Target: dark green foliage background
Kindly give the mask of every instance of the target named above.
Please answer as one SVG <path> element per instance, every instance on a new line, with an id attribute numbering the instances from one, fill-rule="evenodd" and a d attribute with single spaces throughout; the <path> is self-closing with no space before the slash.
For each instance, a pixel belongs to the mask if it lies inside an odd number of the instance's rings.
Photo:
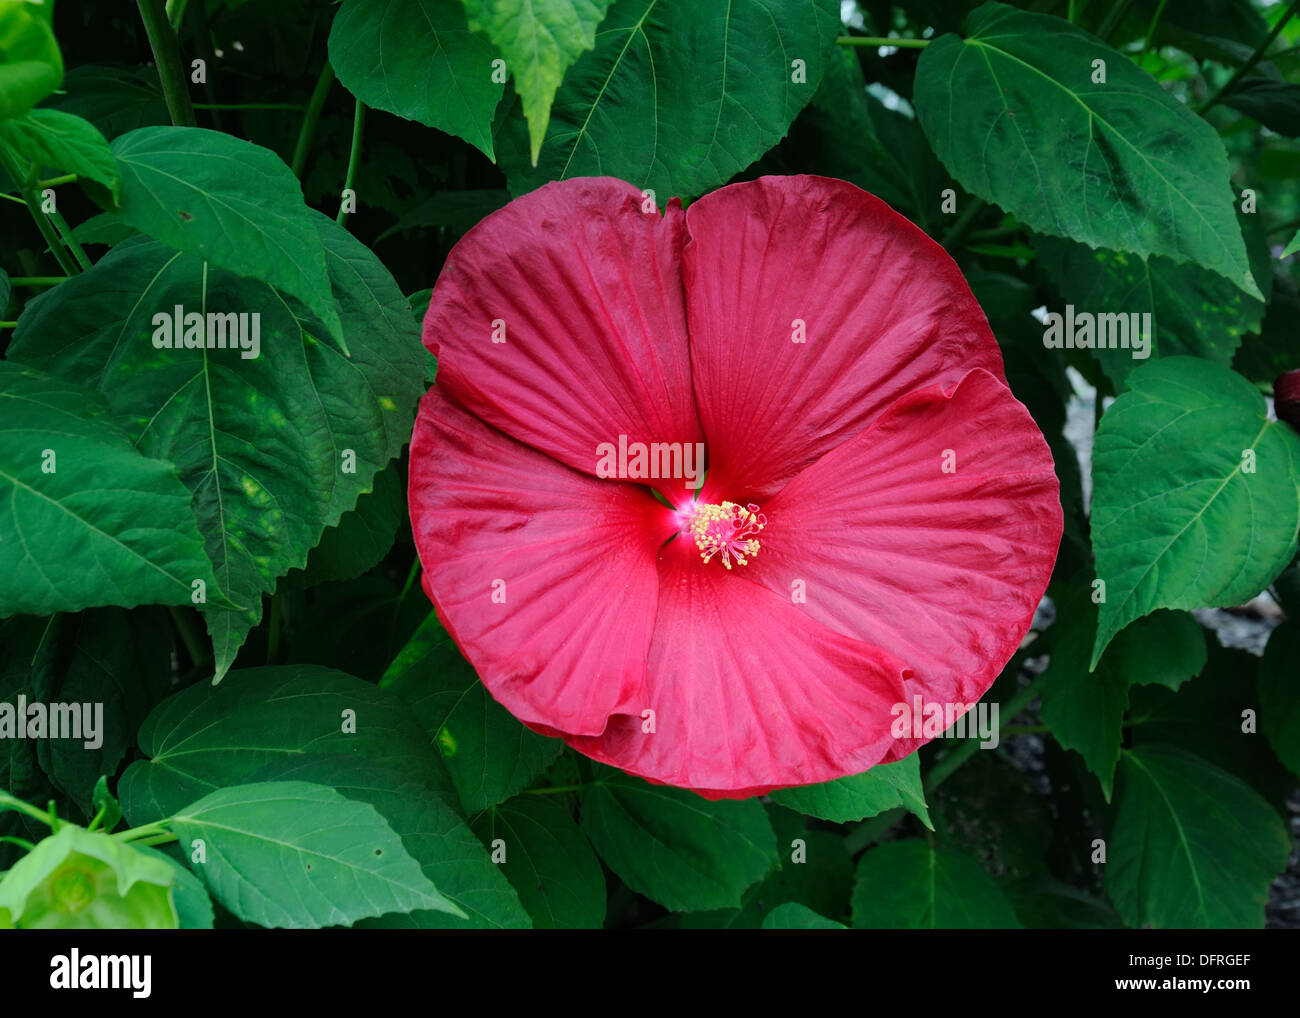
<path id="1" fill-rule="evenodd" d="M 1300 363 L 1300 18 L 1258 0 L 1019 0 L 1015 3 L 859 0 L 842 24 L 839 0 L 342 0 L 172 0 L 181 65 L 161 74 L 136 5 L 59 2 L 51 25 L 64 68 L 22 4 L 0 3 L 0 25 L 38 41 L 0 71 L 0 587 L 0 701 L 104 701 L 106 741 L 94 752 L 60 741 L 0 740 L 0 791 L 76 822 L 160 832 L 182 925 L 453 927 L 1298 927 L 1300 872 L 1292 844 L 1300 815 L 1300 435 L 1267 415 L 1274 377 Z M 841 177 L 877 194 L 940 241 L 961 266 L 998 336 L 1013 391 L 1032 411 L 1055 454 L 1067 524 L 1046 614 L 988 695 L 1003 707 L 997 750 L 940 738 L 906 761 L 823 785 L 715 804 L 602 767 L 523 727 L 492 699 L 429 610 L 405 512 L 405 448 L 418 399 L 437 369 L 419 342 L 419 322 L 447 251 L 481 217 L 545 181 L 597 172 L 688 201 L 732 180 L 796 172 Z M 263 313 L 262 358 L 152 348 L 152 311 L 205 303 Z M 1119 351 L 1047 350 L 1034 308 L 1151 312 L 1157 336 L 1149 361 Z M 0 872 L 49 829 L 0 798 Z M 1224 646 L 1204 607 L 1233 610 L 1264 653 Z M 303 851 L 350 891 L 323 897 L 298 862 Z M 198 835 L 220 849 L 214 862 L 194 862 L 187 850 Z M 38 211 L 47 182 L 57 195 L 59 218 Z M 355 190 L 355 210 L 335 221 L 344 187 Z M 40 470 L 45 448 L 58 451 L 58 472 Z"/>

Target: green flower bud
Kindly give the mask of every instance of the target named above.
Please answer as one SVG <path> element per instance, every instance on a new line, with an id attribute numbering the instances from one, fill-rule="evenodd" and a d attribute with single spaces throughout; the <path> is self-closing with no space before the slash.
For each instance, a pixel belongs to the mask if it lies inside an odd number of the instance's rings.
<path id="1" fill-rule="evenodd" d="M 94 832 L 69 824 L 45 839 L 0 878 L 0 928 L 85 929 L 178 928 L 178 919 L 172 896 L 173 869 L 165 860 L 145 855 L 130 845 L 101 832 Z"/>

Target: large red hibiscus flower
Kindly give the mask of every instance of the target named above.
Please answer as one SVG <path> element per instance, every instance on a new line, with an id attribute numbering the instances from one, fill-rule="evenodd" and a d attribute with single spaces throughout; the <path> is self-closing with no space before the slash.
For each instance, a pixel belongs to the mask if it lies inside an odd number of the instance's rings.
<path id="1" fill-rule="evenodd" d="M 529 726 L 626 771 L 713 797 L 739 796 L 853 774 L 912 753 L 921 740 L 891 736 L 895 703 L 970 703 L 983 695 L 1026 633 L 1051 571 L 1063 528 L 1058 488 L 1048 447 L 1031 417 L 1006 386 L 998 345 L 958 269 L 940 247 L 879 200 L 842 181 L 800 175 L 734 184 L 661 215 L 638 189 L 611 178 L 584 178 L 549 184 L 487 217 L 454 248 L 435 287 L 423 339 L 439 360 L 437 384 L 423 400 L 411 444 L 410 511 L 427 591 L 442 621 L 494 697 Z M 708 459 L 703 487 L 692 490 L 688 454 L 702 443 Z M 637 449 L 678 469 L 678 477 L 646 478 Z"/>

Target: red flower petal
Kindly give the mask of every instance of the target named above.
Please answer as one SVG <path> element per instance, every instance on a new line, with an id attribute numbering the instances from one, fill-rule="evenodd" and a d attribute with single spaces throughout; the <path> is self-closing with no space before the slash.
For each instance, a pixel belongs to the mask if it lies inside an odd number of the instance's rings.
<path id="1" fill-rule="evenodd" d="M 936 384 L 910 394 L 888 409 L 871 428 L 809 466 L 763 507 L 768 519 L 760 551 L 743 574 L 788 599 L 796 580 L 803 580 L 807 614 L 835 631 L 887 649 L 913 671 L 906 693 L 921 693 L 927 701 L 969 703 L 982 696 L 1020 644 L 1050 578 L 1062 533 L 1063 517 L 1051 452 L 1029 413 L 997 378 L 977 369 L 946 393 Z M 917 743 L 897 746 L 889 758 L 905 756 Z M 950 450 L 952 472 L 943 471 Z"/>
<path id="2" fill-rule="evenodd" d="M 951 384 L 972 368 L 983 368 L 1003 379 L 1000 353 L 983 314 L 953 260 L 925 234 L 878 199 L 843 181 L 812 176 L 768 177 L 724 187 L 695 201 L 685 215 L 690 238 L 683 257 L 696 400 L 709 447 L 709 488 L 736 502 L 763 502 L 803 468 L 861 430 L 900 396 L 932 382 Z M 796 319 L 805 323 L 806 341 L 793 342 Z"/>
<path id="3" fill-rule="evenodd" d="M 672 531 L 670 513 L 643 488 L 614 481 L 589 478 L 484 425 L 449 402 L 436 386 L 422 400 L 411 444 L 409 498 L 415 542 L 424 568 L 423 583 L 442 621 L 494 697 L 521 720 L 555 726 L 572 733 L 600 734 L 612 713 L 640 708 L 657 600 L 656 553 Z M 493 592 L 504 589 L 504 604 L 493 600 Z"/>
<path id="4" fill-rule="evenodd" d="M 691 387 L 680 266 L 685 221 L 679 201 L 671 202 L 664 216 L 644 210 L 640 191 L 614 178 L 580 178 L 550 184 L 515 200 L 474 227 L 453 249 L 439 278 L 424 323 L 424 342 L 439 358 L 438 383 L 459 405 L 512 437 L 591 475 L 596 472 L 597 446 L 627 434 L 629 442 L 701 442 Z M 504 325 L 504 342 L 493 342 L 494 321 Z"/>
<path id="5" fill-rule="evenodd" d="M 701 563 L 695 544 L 678 537 L 661 553 L 658 619 L 650 649 L 647 684 L 631 715 L 615 717 L 600 737 L 567 737 L 570 745 L 593 758 L 657 782 L 691 788 L 711 798 L 753 795 L 782 786 L 826 781 L 868 769 L 892 749 L 890 706 L 903 700 L 902 663 L 874 647 L 843 636 L 817 622 L 783 597 L 720 567 Z M 643 731 L 645 710 L 654 710 L 654 734 Z"/>

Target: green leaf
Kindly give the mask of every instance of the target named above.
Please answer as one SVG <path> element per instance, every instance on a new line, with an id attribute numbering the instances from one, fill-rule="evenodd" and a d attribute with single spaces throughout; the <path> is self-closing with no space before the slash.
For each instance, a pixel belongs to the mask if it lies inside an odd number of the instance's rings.
<path id="1" fill-rule="evenodd" d="M 372 478 L 409 438 L 416 403 L 422 392 L 425 354 L 404 298 L 384 266 L 359 242 L 325 216 L 311 214 L 324 245 L 334 296 L 353 350 L 349 359 L 322 341 L 323 327 L 299 302 L 265 284 L 242 278 L 143 239 L 120 244 L 91 269 L 30 302 L 21 318 L 8 356 L 98 387 L 143 453 L 174 460 L 193 498 L 193 509 L 220 587 L 244 611 L 219 610 L 210 592 L 205 618 L 214 643 L 218 679 L 229 669 L 248 632 L 261 619 L 262 595 L 274 589 L 278 577 L 305 564 L 309 551 L 371 485 Z M 243 314 L 260 316 L 260 353 L 244 349 L 156 349 L 152 339 L 178 305 L 187 313 Z M 122 518 L 154 519 L 157 506 Z"/>
<path id="2" fill-rule="evenodd" d="M 1034 244 L 1044 268 L 1064 297 L 1079 312 L 1121 315 L 1122 336 L 1129 335 L 1130 348 L 1090 350 L 1118 390 L 1130 372 L 1150 358 L 1183 355 L 1197 356 L 1229 366 L 1246 333 L 1259 330 L 1266 304 L 1248 296 L 1222 276 L 1193 264 L 1181 264 L 1157 255 L 1145 260 L 1136 256 L 1048 237 L 1037 237 Z M 1133 344 L 1139 336 L 1126 326 L 1142 320 L 1130 316 L 1151 314 L 1146 356 L 1138 360 Z"/>
<path id="3" fill-rule="evenodd" d="M 112 794 L 108 787 L 107 777 L 101 776 L 97 781 L 92 793 L 92 808 L 95 817 L 100 817 L 98 829 L 110 834 L 122 818 L 122 814 L 119 802 Z"/>
<path id="4" fill-rule="evenodd" d="M 63 61 L 50 24 L 49 12 L 53 3 L 44 6 L 31 0 L 17 0 L 17 2 L 0 2 L 0 120 L 23 114 L 58 87 L 63 77 Z"/>
<path id="5" fill-rule="evenodd" d="M 1059 17 L 1024 12 L 999 3 L 987 3 L 969 17 L 967 39 L 945 34 L 925 48 L 918 63 L 914 100 L 920 121 L 941 161 L 968 191 L 1013 213 L 1020 222 L 1039 232 L 1145 256 L 1162 254 L 1178 262 L 1193 261 L 1226 277 L 1252 297 L 1260 298 L 1235 215 L 1225 149 L 1215 130 L 1125 57 Z M 1106 84 L 1093 84 L 1094 60 L 1105 61 Z"/>
<path id="6" fill-rule="evenodd" d="M 392 770 L 355 757 L 310 753 L 273 761 L 249 776 L 248 781 L 304 781 L 329 786 L 348 798 L 372 805 L 398 834 L 404 846 L 443 895 L 462 909 L 464 918 L 439 911 L 423 910 L 408 914 L 390 914 L 380 918 L 363 920 L 360 925 L 367 928 L 529 928 L 530 921 L 515 890 L 461 817 L 439 797 L 429 795 L 427 788 Z"/>
<path id="7" fill-rule="evenodd" d="M 724 5 L 693 5 L 654 0 L 617 0 L 596 36 L 595 49 L 582 55 L 567 73 L 552 106 L 550 124 L 538 163 L 534 168 L 522 149 L 505 163 L 511 189 L 519 194 L 548 180 L 607 174 L 655 192 L 660 205 L 673 195 L 689 199 L 723 184 L 778 142 L 814 94 L 833 51 L 839 24 L 839 5 L 831 0 L 811 0 L 807 5 L 772 5 L 759 0 L 736 0 Z M 795 60 L 802 60 L 804 80 L 798 82 Z"/>
<path id="8" fill-rule="evenodd" d="M 1131 623 L 1116 635 L 1092 673 L 1085 667 L 1096 633 L 1098 606 L 1092 602 L 1092 586 L 1085 578 L 1074 583 L 1069 594 L 1058 603 L 1057 631 L 1049 665 L 1043 674 L 1042 719 L 1062 747 L 1079 752 L 1089 769 L 1099 778 L 1105 799 L 1110 800 L 1115 767 L 1120 757 L 1123 718 L 1129 704 L 1129 690 L 1132 685 L 1157 683 L 1176 690 L 1184 681 L 1200 673 L 1207 659 L 1204 635 L 1195 618 L 1184 612 L 1158 611 Z"/>
<path id="9" fill-rule="evenodd" d="M 344 514 L 337 525 L 326 529 L 319 544 L 310 552 L 305 569 L 289 574 L 277 589 L 293 586 L 307 587 L 326 582 L 348 580 L 360 576 L 381 562 L 392 547 L 399 527 L 406 514 L 405 498 L 396 464 L 391 464 L 374 476 L 373 489 L 360 495 L 355 508 Z"/>
<path id="10" fill-rule="evenodd" d="M 51 168 L 102 184 L 108 191 L 114 203 L 118 201 L 121 182 L 117 161 L 101 133 L 91 123 L 78 116 L 52 109 L 35 109 L 19 117 L 0 121 L 0 143 L 38 167 Z"/>
<path id="11" fill-rule="evenodd" d="M 492 698 L 432 612 L 391 664 L 379 685 L 405 700 L 438 748 L 467 814 L 472 814 L 510 798 L 542 774 L 562 752 L 563 742 L 533 733 Z"/>
<path id="12" fill-rule="evenodd" d="M 1110 842 L 1106 874 L 1106 889 L 1127 925 L 1137 928 L 1262 928 L 1269 884 L 1285 867 L 1291 846 L 1282 819 L 1257 793 L 1236 778 L 1181 749 L 1146 744 L 1125 752 L 1119 768 L 1118 807 Z"/>
<path id="13" fill-rule="evenodd" d="M 143 67 L 132 70 L 102 65 L 82 65 L 69 70 L 58 93 L 46 100 L 45 106 L 82 117 L 89 121 L 107 138 L 111 140 L 129 131 L 146 126 L 165 125 L 170 122 L 165 100 L 158 87 L 158 71 L 152 67 Z"/>
<path id="14" fill-rule="evenodd" d="M 779 790 L 771 793 L 770 798 L 775 802 L 801 813 L 837 823 L 855 822 L 900 806 L 905 807 L 933 830 L 928 812 L 921 780 L 917 753 L 893 763 L 878 765 L 863 773 L 819 784 Z"/>
<path id="15" fill-rule="evenodd" d="M 459 908 L 440 894 L 405 848 L 397 834 L 372 806 L 346 798 L 330 787 L 297 781 L 253 783 L 220 789 L 184 808 L 171 823 L 192 866 L 216 899 L 239 918 L 268 927 L 311 928 L 350 923 L 366 917 L 428 909 L 464 916 Z M 195 860 L 195 839 L 202 840 L 205 858 Z"/>
<path id="16" fill-rule="evenodd" d="M 342 84 L 366 104 L 463 138 L 493 160 L 492 117 L 504 91 L 504 84 L 493 80 L 494 48 L 485 38 L 468 30 L 464 8 L 454 0 L 346 0 L 334 21 L 329 38 L 329 56 Z"/>
<path id="17" fill-rule="evenodd" d="M 1265 77 L 1249 77 L 1244 79 L 1224 98 L 1223 103 L 1251 117 L 1271 130 L 1290 138 L 1300 137 L 1300 85 L 1294 84 Z"/>
<path id="18" fill-rule="evenodd" d="M 777 862 L 775 835 L 761 804 L 755 800 L 708 801 L 689 791 L 650 783 L 599 764 L 595 770 L 595 782 L 582 793 L 582 825 L 602 859 L 631 889 L 674 911 L 701 911 L 709 909 L 741 907 L 743 891 L 764 877 Z"/>
<path id="19" fill-rule="evenodd" d="M 798 903 L 791 902 L 778 906 L 770 911 L 762 923 L 762 928 L 768 930 L 813 929 L 845 929 L 844 924 L 828 919 L 805 906 Z"/>
<path id="20" fill-rule="evenodd" d="M 197 128 L 163 126 L 140 128 L 114 140 L 111 147 L 121 167 L 121 217 L 126 223 L 161 242 L 238 275 L 262 281 L 299 299 L 318 317 L 328 335 L 345 343 L 326 263 L 326 255 L 315 214 L 304 202 L 301 187 L 289 167 L 273 151 L 221 132 Z"/>
<path id="21" fill-rule="evenodd" d="M 1258 670 L 1259 718 L 1260 728 L 1274 752 L 1293 774 L 1300 776 L 1300 628 L 1292 621 L 1276 627 L 1270 635 Z"/>
<path id="22" fill-rule="evenodd" d="M 149 759 L 132 763 L 119 781 L 118 792 L 126 816 L 133 826 L 161 820 L 195 799 L 221 787 L 238 784 L 271 761 L 297 758 L 306 753 L 334 753 L 384 766 L 430 786 L 430 795 L 451 793 L 439 763 L 405 705 L 371 685 L 337 671 L 315 666 L 291 666 L 234 671 L 217 687 L 201 682 L 168 698 L 147 717 L 138 734 L 140 748 Z"/>
<path id="23" fill-rule="evenodd" d="M 506 856 L 500 866 L 539 929 L 599 929 L 605 921 L 606 891 L 603 871 L 589 841 L 565 809 L 539 795 L 525 794 L 483 811 L 474 821 L 472 827 L 482 842 L 494 851 L 499 838 Z"/>
<path id="24" fill-rule="evenodd" d="M 180 929 L 213 929 L 214 910 L 209 896 L 201 881 L 187 868 L 171 856 L 152 847 L 133 844 L 134 850 L 166 862 L 172 869 L 172 894 Z"/>
<path id="25" fill-rule="evenodd" d="M 91 818 L 98 809 L 95 799 L 96 781 L 115 773 L 131 746 L 132 737 L 153 707 L 172 692 L 170 665 L 172 646 L 166 612 L 153 607 L 130 612 L 109 608 L 55 617 L 45 638 L 46 645 L 56 649 L 32 662 L 30 691 L 44 702 L 94 705 L 92 722 L 97 729 L 93 739 L 42 739 L 37 742 L 37 758 L 53 784 Z"/>
<path id="26" fill-rule="evenodd" d="M 10 361 L 0 361 L 0 506 L 0 556 L 0 615 L 73 611 L 94 605 L 189 604 L 196 579 L 215 586 L 212 569 L 190 507 L 190 498 L 171 463 L 142 454 L 113 421 L 99 394 L 78 384 L 45 375 Z"/>
<path id="27" fill-rule="evenodd" d="M 762 880 L 745 890 L 740 909 L 691 913 L 679 917 L 682 928 L 727 929 L 757 929 L 762 927 L 765 914 L 776 903 L 798 903 L 818 913 L 846 914 L 853 876 L 853 864 L 841 836 L 827 830 L 803 830 L 801 817 L 796 819 L 800 826 L 786 830 L 780 814 L 770 812 L 769 817 L 776 831 L 778 846 L 778 865 Z M 795 817 L 786 811 L 785 816 Z"/>
<path id="28" fill-rule="evenodd" d="M 178 921 L 171 890 L 173 880 L 171 868 L 160 860 L 140 853 L 132 846 L 100 832 L 95 832 L 67 823 L 55 833 L 41 841 L 0 879 L 0 928 L 49 929 L 177 929 Z"/>
<path id="29" fill-rule="evenodd" d="M 1094 443 L 1092 537 L 1098 576 L 1106 585 L 1090 667 L 1094 668 L 1113 635 L 1130 622 L 1161 607 L 1189 608 L 1241 604 L 1269 584 L 1295 553 L 1300 511 L 1297 466 L 1300 462 L 1300 436 L 1286 425 L 1267 418 L 1263 397 L 1249 382 L 1227 369 L 1197 358 L 1168 358 L 1146 365 L 1129 375 L 1130 391 L 1121 395 L 1102 418 Z"/>
<path id="30" fill-rule="evenodd" d="M 917 838 L 883 844 L 865 853 L 858 863 L 852 902 L 853 928 L 892 929 L 974 929 L 1019 928 L 1020 922 L 999 888 L 974 859 L 953 848 L 932 845 Z"/>
<path id="31" fill-rule="evenodd" d="M 1296 235 L 1281 253 L 1280 258 L 1286 258 L 1300 251 L 1300 230 Z"/>
<path id="32" fill-rule="evenodd" d="M 605 16 L 612 0 L 463 0 L 471 29 L 485 33 L 504 57 L 512 75 L 528 123 L 532 163 L 535 167 L 549 120 L 552 102 L 567 70 L 582 53 L 593 48 L 597 27 Z"/>

